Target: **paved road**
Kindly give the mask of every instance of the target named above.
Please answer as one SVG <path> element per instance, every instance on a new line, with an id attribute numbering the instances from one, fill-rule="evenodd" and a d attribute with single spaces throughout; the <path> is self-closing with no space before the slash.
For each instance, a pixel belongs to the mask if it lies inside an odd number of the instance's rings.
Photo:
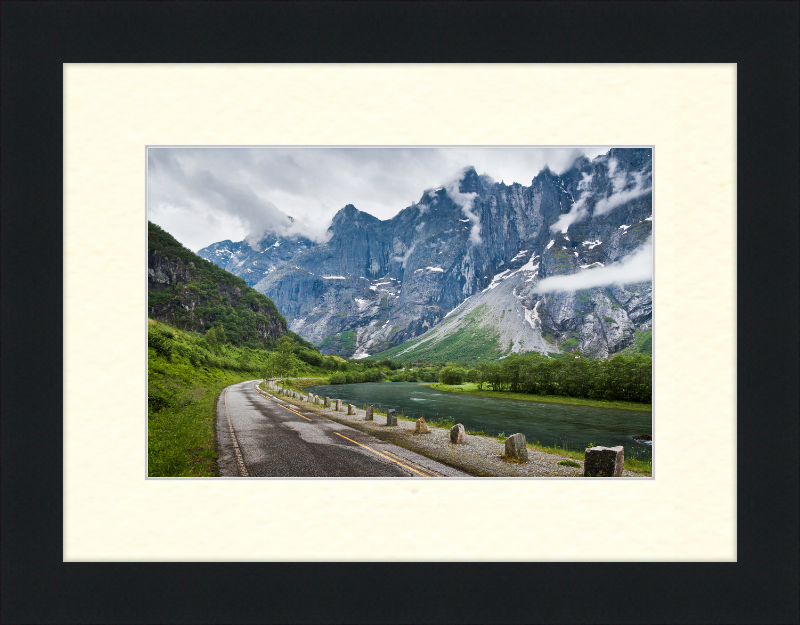
<path id="1" fill-rule="evenodd" d="M 221 393 L 217 407 L 217 434 L 220 476 L 229 477 L 409 477 L 467 476 L 468 475 L 428 458 L 396 446 L 293 405 L 256 388 L 259 381 L 254 380 L 230 386 Z"/>

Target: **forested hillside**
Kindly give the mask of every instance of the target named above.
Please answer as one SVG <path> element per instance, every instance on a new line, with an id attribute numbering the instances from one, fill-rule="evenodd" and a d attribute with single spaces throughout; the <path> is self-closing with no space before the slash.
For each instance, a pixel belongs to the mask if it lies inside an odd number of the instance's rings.
<path id="1" fill-rule="evenodd" d="M 287 333 L 286 321 L 270 298 L 249 287 L 245 281 L 193 253 L 157 225 L 149 222 L 148 243 L 148 313 L 151 318 L 168 323 L 184 330 L 206 333 L 213 328 L 221 328 L 226 340 L 235 345 L 254 349 L 275 347 L 279 338 Z M 294 339 L 310 348 L 310 344 L 291 332 Z"/>

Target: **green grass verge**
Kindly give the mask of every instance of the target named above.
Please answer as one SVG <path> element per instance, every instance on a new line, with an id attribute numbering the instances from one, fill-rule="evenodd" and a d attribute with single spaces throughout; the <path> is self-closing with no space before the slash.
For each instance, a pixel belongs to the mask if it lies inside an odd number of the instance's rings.
<path id="1" fill-rule="evenodd" d="M 179 365 L 157 358 L 151 358 L 149 365 L 149 399 L 157 399 L 158 409 L 148 411 L 148 475 L 152 477 L 205 477 L 218 475 L 217 458 L 215 442 L 216 403 L 222 389 L 232 384 L 259 377 L 255 372 L 236 372 L 213 368 L 196 369 Z"/>
<path id="2" fill-rule="evenodd" d="M 446 385 L 439 383 L 432 383 L 431 388 L 447 392 L 459 393 L 496 398 L 521 400 L 570 405 L 576 405 L 629 410 L 652 411 L 652 404 L 622 401 L 611 401 L 596 399 L 578 398 L 548 395 L 535 395 L 524 393 L 508 392 L 504 391 L 478 390 L 476 383 L 467 383 L 460 385 Z"/>

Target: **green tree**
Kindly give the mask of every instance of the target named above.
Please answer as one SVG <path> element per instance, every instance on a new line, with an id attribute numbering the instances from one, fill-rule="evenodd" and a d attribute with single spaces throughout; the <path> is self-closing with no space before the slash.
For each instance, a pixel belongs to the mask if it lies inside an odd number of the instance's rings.
<path id="1" fill-rule="evenodd" d="M 286 334 L 279 340 L 278 349 L 274 354 L 276 368 L 278 371 L 280 377 L 285 377 L 291 368 L 294 359 L 293 356 L 294 340 Z"/>
<path id="2" fill-rule="evenodd" d="M 466 373 L 460 366 L 447 366 L 442 369 L 439 374 L 439 379 L 440 383 L 450 385 L 460 385 L 463 381 Z"/>
<path id="3" fill-rule="evenodd" d="M 216 352 L 218 349 L 218 341 L 216 332 L 215 328 L 211 328 L 206 332 L 205 337 L 207 343 L 212 351 Z"/>

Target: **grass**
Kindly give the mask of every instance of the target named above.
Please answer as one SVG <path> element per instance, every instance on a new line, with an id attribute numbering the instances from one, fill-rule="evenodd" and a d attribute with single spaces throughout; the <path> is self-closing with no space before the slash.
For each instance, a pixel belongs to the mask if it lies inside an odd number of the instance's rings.
<path id="1" fill-rule="evenodd" d="M 634 335 L 634 340 L 632 344 L 626 348 L 620 351 L 620 354 L 627 355 L 634 355 L 639 353 L 643 353 L 652 356 L 652 331 L 642 332 L 635 328 Z"/>
<path id="2" fill-rule="evenodd" d="M 560 465 L 572 467 L 578 467 L 582 466 L 579 463 L 572 460 L 563 460 L 557 463 Z"/>
<path id="3" fill-rule="evenodd" d="M 537 395 L 506 391 L 478 390 L 476 383 L 467 383 L 460 385 L 446 385 L 439 383 L 433 383 L 430 387 L 441 391 L 505 399 L 512 399 L 569 405 L 577 405 L 628 410 L 652 411 L 652 404 L 623 401 L 615 401 L 547 395 Z"/>
<path id="4" fill-rule="evenodd" d="M 369 359 L 379 359 L 387 357 L 397 361 L 408 362 L 419 360 L 442 363 L 459 361 L 472 366 L 481 360 L 495 360 L 503 354 L 503 350 L 499 343 L 499 332 L 490 325 L 482 325 L 486 311 L 486 306 L 482 304 L 469 313 L 458 324 L 458 329 L 445 336 L 438 334 L 431 336 L 427 333 L 384 351 L 371 355 Z M 449 320 L 437 327 L 442 331 L 456 320 Z M 407 351 L 413 344 L 415 348 Z"/>
<path id="5" fill-rule="evenodd" d="M 316 377 L 311 378 L 284 378 L 284 387 L 291 390 L 300 391 L 307 387 L 330 384 L 330 378 Z M 279 386 L 280 382 L 278 382 Z"/>
<path id="6" fill-rule="evenodd" d="M 150 397 L 158 399 L 158 409 L 148 411 L 148 476 L 153 477 L 205 477 L 218 475 L 217 458 L 215 447 L 215 428 L 217 399 L 224 388 L 232 384 L 254 378 L 258 374 L 211 369 L 197 371 L 188 379 L 175 367 L 164 367 L 165 363 L 151 362 L 149 375 Z"/>

